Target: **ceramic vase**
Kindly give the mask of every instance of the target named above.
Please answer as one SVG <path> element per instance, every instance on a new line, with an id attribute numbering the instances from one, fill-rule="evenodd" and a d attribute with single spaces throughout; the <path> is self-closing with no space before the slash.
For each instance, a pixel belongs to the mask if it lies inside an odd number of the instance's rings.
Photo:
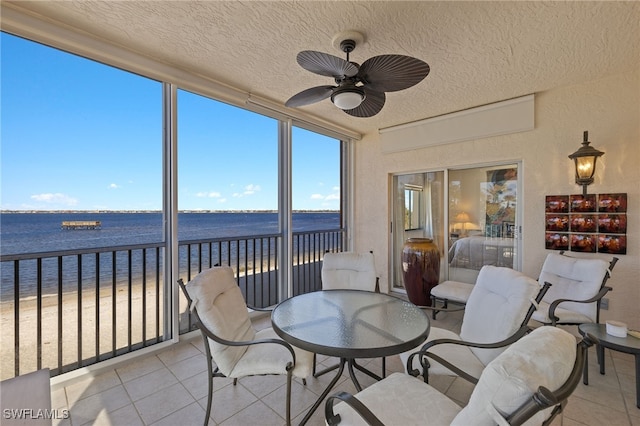
<path id="1" fill-rule="evenodd" d="M 438 248 L 431 238 L 408 238 L 404 244 L 402 254 L 402 263 L 404 284 L 409 300 L 413 303 L 419 306 L 431 306 L 430 290 L 438 284 L 440 272 L 440 253 Z"/>

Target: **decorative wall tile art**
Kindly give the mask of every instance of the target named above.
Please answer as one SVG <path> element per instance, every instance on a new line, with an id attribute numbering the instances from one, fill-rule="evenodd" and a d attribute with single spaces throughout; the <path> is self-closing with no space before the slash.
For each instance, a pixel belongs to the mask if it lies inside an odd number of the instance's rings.
<path id="1" fill-rule="evenodd" d="M 545 248 L 552 250 L 566 250 L 591 253 L 626 254 L 627 210 L 627 193 L 615 193 L 614 194 L 560 195 L 554 195 L 546 196 L 545 205 Z"/>

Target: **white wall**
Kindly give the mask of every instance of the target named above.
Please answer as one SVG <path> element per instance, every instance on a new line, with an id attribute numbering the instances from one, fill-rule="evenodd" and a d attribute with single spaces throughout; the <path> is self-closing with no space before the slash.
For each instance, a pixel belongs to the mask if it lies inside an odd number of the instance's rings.
<path id="1" fill-rule="evenodd" d="M 594 183 L 588 187 L 588 193 L 628 193 L 628 206 L 627 255 L 621 255 L 609 283 L 615 290 L 607 295 L 610 300 L 609 309 L 602 312 L 602 320 L 617 319 L 626 322 L 630 328 L 640 329 L 640 69 L 584 84 L 559 88 L 536 94 L 535 101 L 535 129 L 531 131 L 396 153 L 382 154 L 379 134 L 369 134 L 356 144 L 355 153 L 355 250 L 374 250 L 382 289 L 388 288 L 390 233 L 389 235 L 391 173 L 421 171 L 499 161 L 522 161 L 522 190 L 523 224 L 523 272 L 536 279 L 548 251 L 544 248 L 544 204 L 546 195 L 581 193 L 581 188 L 575 184 L 572 162 L 567 156 L 580 147 L 583 131 L 588 129 L 591 145 L 606 153 L 599 160 Z M 601 254 L 580 254 L 587 257 L 596 256 L 609 257 Z"/>

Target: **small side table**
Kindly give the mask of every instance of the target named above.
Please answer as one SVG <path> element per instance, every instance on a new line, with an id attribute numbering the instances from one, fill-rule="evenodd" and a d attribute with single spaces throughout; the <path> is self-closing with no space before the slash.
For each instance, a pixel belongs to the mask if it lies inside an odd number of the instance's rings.
<path id="1" fill-rule="evenodd" d="M 600 368 L 600 374 L 605 374 L 605 366 L 604 347 L 621 352 L 635 355 L 636 395 L 636 405 L 640 409 L 640 339 L 629 335 L 623 338 L 610 335 L 606 333 L 606 324 L 598 324 L 590 323 L 578 325 L 579 331 L 582 336 L 590 334 L 597 338 L 599 342 L 596 346 L 598 361 Z M 588 361 L 586 358 L 583 374 L 583 384 L 588 385 Z"/>

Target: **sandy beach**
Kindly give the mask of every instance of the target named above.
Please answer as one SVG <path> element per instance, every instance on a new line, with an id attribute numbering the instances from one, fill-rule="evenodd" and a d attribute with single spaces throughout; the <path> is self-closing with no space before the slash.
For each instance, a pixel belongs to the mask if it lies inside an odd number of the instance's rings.
<path id="1" fill-rule="evenodd" d="M 53 370 L 59 369 L 58 356 L 60 348 L 62 352 L 62 365 L 65 371 L 76 368 L 79 353 L 78 336 L 82 337 L 80 356 L 84 359 L 96 358 L 96 339 L 99 338 L 98 348 L 102 358 L 110 358 L 113 348 L 113 341 L 115 332 L 115 350 L 129 346 L 129 330 L 131 334 L 131 344 L 135 345 L 143 342 L 143 327 L 146 340 L 155 338 L 158 328 L 160 337 L 163 333 L 162 285 L 156 293 L 155 284 L 147 284 L 146 295 L 146 320 L 143 316 L 143 285 L 140 281 L 131 286 L 131 319 L 129 323 L 129 289 L 127 284 L 121 284 L 116 287 L 116 296 L 114 301 L 111 287 L 100 289 L 99 303 L 96 303 L 96 290 L 83 290 L 81 301 L 81 320 L 78 324 L 79 299 L 77 292 L 64 293 L 60 305 L 56 294 L 43 296 L 40 321 L 42 341 L 42 365 L 37 366 L 38 346 L 38 308 L 37 299 L 32 297 L 19 300 L 19 373 L 23 374 L 41 368 L 47 367 Z M 2 302 L 0 306 L 0 380 L 15 376 L 15 320 L 14 302 Z M 181 294 L 180 312 L 186 311 L 186 302 Z M 159 313 L 156 309 L 156 296 L 160 302 Z M 58 335 L 61 324 L 62 336 Z M 96 331 L 96 317 L 99 323 Z M 95 313 L 97 305 L 99 314 Z"/>

